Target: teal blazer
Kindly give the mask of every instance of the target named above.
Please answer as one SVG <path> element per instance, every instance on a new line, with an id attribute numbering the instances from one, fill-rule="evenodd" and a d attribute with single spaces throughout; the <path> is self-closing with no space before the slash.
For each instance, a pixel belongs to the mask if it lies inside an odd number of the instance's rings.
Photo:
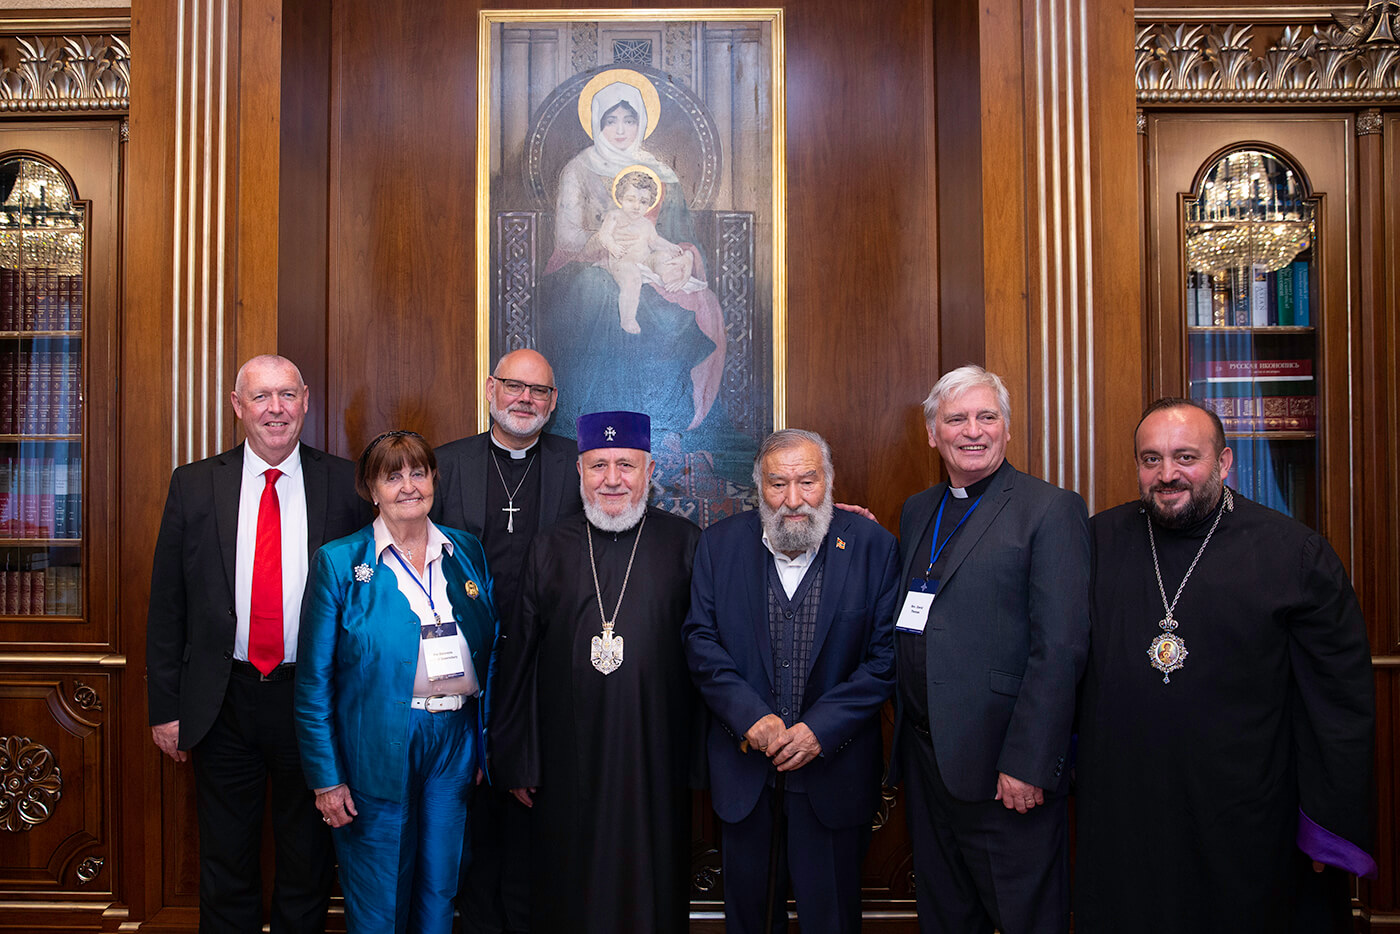
<path id="1" fill-rule="evenodd" d="M 310 788 L 327 788 L 343 783 L 374 797 L 401 802 L 408 784 L 409 714 L 419 650 L 420 624 L 390 567 L 376 563 L 372 524 L 355 533 L 322 546 L 314 557 L 303 600 L 297 664 L 294 716 L 303 766 Z M 499 624 L 483 547 L 471 533 L 439 527 L 454 547 L 449 556 L 444 548 L 442 569 L 447 581 L 451 613 L 466 641 L 481 691 L 477 722 L 470 725 L 474 762 L 484 767 L 491 684 L 495 673 Z"/>

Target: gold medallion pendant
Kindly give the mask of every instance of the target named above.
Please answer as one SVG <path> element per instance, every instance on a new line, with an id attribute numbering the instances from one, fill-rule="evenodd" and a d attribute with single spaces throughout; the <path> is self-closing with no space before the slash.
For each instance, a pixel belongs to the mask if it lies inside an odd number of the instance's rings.
<path id="1" fill-rule="evenodd" d="M 1154 639 L 1146 651 L 1153 667 L 1164 674 L 1163 683 L 1170 683 L 1170 673 L 1182 668 L 1189 653 L 1182 639 L 1173 632 L 1177 624 L 1173 619 L 1167 619 L 1158 624 L 1166 631 Z"/>

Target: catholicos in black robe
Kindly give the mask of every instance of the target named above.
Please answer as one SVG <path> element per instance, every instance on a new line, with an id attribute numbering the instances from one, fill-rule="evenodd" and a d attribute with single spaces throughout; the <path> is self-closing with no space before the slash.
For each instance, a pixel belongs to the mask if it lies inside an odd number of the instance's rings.
<path id="1" fill-rule="evenodd" d="M 517 614 L 506 624 L 498 682 L 502 697 L 492 722 L 492 781 L 500 787 L 536 789 L 532 814 L 534 862 L 531 929 L 536 934 L 563 932 L 684 932 L 688 925 L 691 785 L 700 772 L 697 702 L 683 655 L 680 629 L 689 609 L 692 564 L 700 530 L 687 520 L 652 507 L 639 527 L 617 534 L 599 531 L 581 515 L 567 518 L 537 536 L 527 554 Z M 605 675 L 592 662 L 592 642 L 613 612 L 623 649 L 621 664 Z M 602 598 L 601 614 L 590 559 L 590 539 Z"/>
<path id="2" fill-rule="evenodd" d="M 1233 501 L 1202 553 L 1200 549 L 1221 506 L 1196 525 L 1175 531 L 1152 526 L 1166 601 L 1171 600 L 1200 552 L 1172 615 L 1181 646 L 1160 643 L 1150 652 L 1166 613 L 1154 566 L 1146 515 L 1135 501 L 1104 512 L 1091 520 L 1093 556 L 1091 587 L 1091 647 L 1081 697 L 1077 775 L 1077 839 L 1075 929 L 1080 934 L 1325 931 L 1350 929 L 1346 873 L 1375 874 L 1369 847 L 1374 694 L 1366 630 L 1352 586 L 1337 555 L 1321 534 L 1236 494 L 1225 494 Z M 1313 859 L 1330 867 L 1313 873 Z"/>

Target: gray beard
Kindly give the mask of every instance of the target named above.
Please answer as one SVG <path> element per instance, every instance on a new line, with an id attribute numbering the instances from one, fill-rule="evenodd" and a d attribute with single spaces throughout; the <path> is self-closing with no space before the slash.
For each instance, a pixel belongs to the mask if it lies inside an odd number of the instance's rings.
<path id="1" fill-rule="evenodd" d="M 645 498 L 639 502 L 629 506 L 618 515 L 614 516 L 607 513 L 601 507 L 587 499 L 585 494 L 584 510 L 587 520 L 594 526 L 604 532 L 619 533 L 629 530 L 640 522 L 647 508 L 647 503 Z"/>
<path id="2" fill-rule="evenodd" d="M 780 552 L 805 552 L 818 547 L 828 533 L 834 512 L 832 488 L 829 484 L 821 504 L 815 507 L 805 505 L 795 510 L 790 510 L 785 506 L 776 510 L 768 506 L 767 502 L 760 497 L 759 504 L 760 517 L 764 531 L 772 548 Z M 808 517 L 806 522 L 795 526 L 782 517 L 792 514 L 801 514 Z"/>
<path id="3" fill-rule="evenodd" d="M 541 431 L 550 416 L 546 413 L 529 416 L 499 409 L 492 398 L 488 404 L 491 417 L 502 429 L 505 434 L 522 441 L 531 439 Z"/>

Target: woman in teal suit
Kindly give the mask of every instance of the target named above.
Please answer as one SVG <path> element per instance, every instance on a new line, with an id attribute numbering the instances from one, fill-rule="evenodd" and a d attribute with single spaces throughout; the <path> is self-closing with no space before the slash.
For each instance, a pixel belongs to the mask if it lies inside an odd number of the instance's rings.
<path id="1" fill-rule="evenodd" d="M 356 490 L 378 508 L 378 517 L 361 531 L 323 546 L 315 555 L 304 599 L 297 670 L 295 718 L 303 765 L 323 818 L 332 828 L 351 934 L 449 934 L 463 850 L 470 791 L 483 766 L 489 694 L 499 624 L 482 546 L 470 533 L 436 527 L 428 518 L 436 481 L 436 461 L 431 447 L 417 433 L 396 431 L 381 435 L 369 444 L 357 463 Z"/>

